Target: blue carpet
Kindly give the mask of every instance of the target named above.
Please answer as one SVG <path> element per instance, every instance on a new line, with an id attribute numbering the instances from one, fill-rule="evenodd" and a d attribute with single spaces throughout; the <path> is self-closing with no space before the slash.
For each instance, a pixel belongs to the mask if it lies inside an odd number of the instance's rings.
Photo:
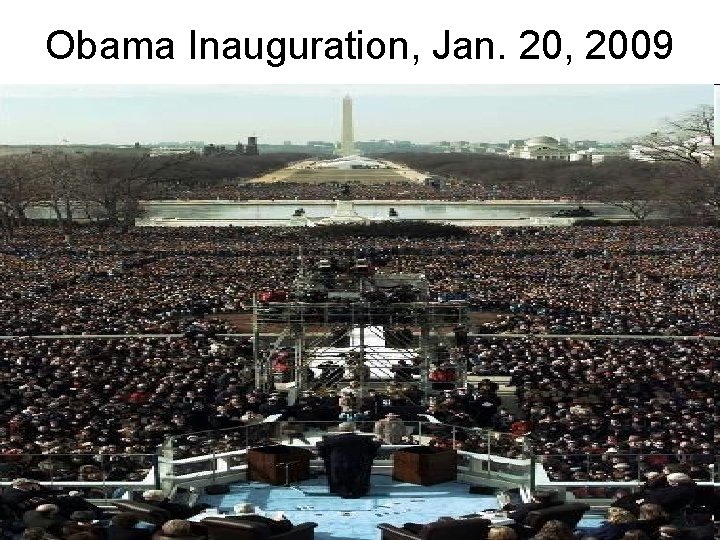
<path id="1" fill-rule="evenodd" d="M 312 521 L 319 524 L 314 533 L 317 540 L 374 540 L 380 537 L 376 524 L 384 522 L 399 526 L 406 522 L 428 523 L 442 516 L 459 516 L 474 513 L 487 508 L 496 508 L 497 502 L 494 496 L 468 494 L 468 485 L 455 482 L 444 483 L 429 487 L 397 482 L 385 475 L 372 475 L 370 494 L 360 499 L 344 499 L 329 495 L 325 479 L 315 479 L 302 482 L 296 488 L 276 487 L 254 482 L 230 486 L 230 493 L 223 495 L 205 496 L 200 500 L 229 513 L 234 505 L 241 502 L 249 502 L 270 514 L 282 510 L 293 523 Z"/>

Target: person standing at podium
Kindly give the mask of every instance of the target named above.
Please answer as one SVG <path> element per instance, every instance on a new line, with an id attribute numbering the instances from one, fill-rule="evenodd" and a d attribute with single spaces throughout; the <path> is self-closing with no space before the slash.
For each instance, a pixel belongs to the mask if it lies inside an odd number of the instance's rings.
<path id="1" fill-rule="evenodd" d="M 319 455 L 324 461 L 330 492 L 338 494 L 343 498 L 358 498 L 367 494 L 370 488 L 370 477 L 373 460 L 377 454 L 381 444 L 370 436 L 357 434 L 353 423 L 345 422 L 339 425 L 338 430 L 335 434 L 326 436 L 323 441 L 317 443 Z"/>

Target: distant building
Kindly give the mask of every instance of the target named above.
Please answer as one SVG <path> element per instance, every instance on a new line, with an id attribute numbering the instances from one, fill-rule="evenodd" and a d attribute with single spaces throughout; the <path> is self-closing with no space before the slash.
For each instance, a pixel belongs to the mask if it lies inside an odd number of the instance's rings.
<path id="1" fill-rule="evenodd" d="M 247 145 L 243 145 L 240 141 L 236 143 L 233 149 L 229 149 L 224 145 L 217 145 L 212 143 L 205 145 L 202 149 L 203 156 L 209 156 L 222 154 L 233 155 L 258 155 L 257 137 L 252 136 L 248 138 Z"/>
<path id="2" fill-rule="evenodd" d="M 579 140 L 574 142 L 572 147 L 576 150 L 585 150 L 593 148 L 599 148 L 599 142 L 594 140 Z"/>
<path id="3" fill-rule="evenodd" d="M 618 147 L 612 147 L 596 148 L 592 147 L 587 149 L 577 150 L 570 154 L 570 162 L 588 162 L 594 164 L 605 162 L 610 160 L 626 158 L 628 157 L 628 153 L 626 149 Z"/>
<path id="4" fill-rule="evenodd" d="M 179 145 L 169 146 L 158 145 L 154 145 L 149 148 L 150 156 L 171 155 L 178 155 L 192 153 L 203 150 L 203 147 L 197 148 L 194 146 L 183 146 Z"/>
<path id="5" fill-rule="evenodd" d="M 556 139 L 548 136 L 541 136 L 528 139 L 519 144 L 512 143 L 507 153 L 509 157 L 522 159 L 539 160 L 549 161 L 550 160 L 569 161 L 572 152 L 567 144 L 562 143 Z"/>
<path id="6" fill-rule="evenodd" d="M 202 152 L 204 156 L 209 156 L 226 153 L 226 147 L 223 145 L 216 145 L 211 143 L 204 146 Z"/>

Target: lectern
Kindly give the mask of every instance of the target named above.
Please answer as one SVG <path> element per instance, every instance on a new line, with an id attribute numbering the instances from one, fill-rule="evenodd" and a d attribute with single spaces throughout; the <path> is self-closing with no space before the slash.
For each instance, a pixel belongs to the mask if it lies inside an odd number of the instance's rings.
<path id="1" fill-rule="evenodd" d="M 248 449 L 248 465 L 249 479 L 264 482 L 273 485 L 286 485 L 310 478 L 310 461 L 312 453 L 306 449 L 283 445 L 273 445 Z"/>
<path id="2" fill-rule="evenodd" d="M 433 484 L 457 480 L 457 454 L 455 450 L 449 449 L 441 449 L 425 446 L 415 446 L 396 451 L 393 455 L 393 480 L 428 486 Z"/>

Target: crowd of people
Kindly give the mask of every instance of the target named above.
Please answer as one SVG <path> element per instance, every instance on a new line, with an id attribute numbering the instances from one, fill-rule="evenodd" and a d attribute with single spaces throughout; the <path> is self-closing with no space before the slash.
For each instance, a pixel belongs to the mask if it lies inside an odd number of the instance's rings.
<path id="1" fill-rule="evenodd" d="M 252 200 L 333 200 L 339 197 L 341 190 L 340 185 L 348 185 L 355 200 L 440 200 L 453 201 L 507 199 L 532 199 L 559 200 L 567 195 L 566 190 L 558 189 L 554 190 L 531 183 L 521 183 L 502 185 L 467 184 L 455 182 L 444 187 L 436 187 L 415 182 L 401 181 L 385 183 L 347 183 L 343 178 L 343 173 L 339 172 L 337 182 L 327 183 L 303 183 L 288 181 L 283 182 L 204 186 L 198 186 L 188 189 L 183 186 L 166 185 L 154 190 L 149 197 L 153 199 L 229 200 L 237 201 Z"/>
<path id="2" fill-rule="evenodd" d="M 170 500 L 162 490 L 145 490 L 137 504 L 130 503 L 129 507 L 121 506 L 119 512 L 108 512 L 92 504 L 77 493 L 46 487 L 28 478 L 16 478 L 0 496 L 0 532 L 4 538 L 15 538 L 25 540 L 206 540 L 213 526 L 196 519 L 209 505 L 205 503 L 195 504 Z M 233 523 L 243 523 L 264 525 L 271 535 L 286 533 L 293 529 L 293 525 L 280 511 L 271 517 L 261 515 L 250 502 L 235 505 L 233 516 L 224 518 Z"/>
<path id="3" fill-rule="evenodd" d="M 637 480 L 669 463 L 683 462 L 686 472 L 697 480 L 711 480 L 719 434 L 713 429 L 717 419 L 713 389 L 716 384 L 717 344 L 706 340 L 604 340 L 513 338 L 476 338 L 467 346 L 467 360 L 479 374 L 510 375 L 510 383 L 517 388 L 519 411 L 514 413 L 501 405 L 497 384 L 485 379 L 468 389 L 446 389 L 421 406 L 424 393 L 411 381 L 391 381 L 386 388 L 361 391 L 350 383 L 346 388 L 305 392 L 290 406 L 284 393 L 256 391 L 251 342 L 241 338 L 123 338 L 113 339 L 17 339 L 0 341 L 0 394 L 2 398 L 0 445 L 2 478 L 11 479 L 19 474 L 40 480 L 141 480 L 148 472 L 159 447 L 172 435 L 175 459 L 241 449 L 248 444 L 280 436 L 302 438 L 307 427 L 330 426 L 341 420 L 355 421 L 390 444 L 412 441 L 397 422 L 424 419 L 416 414 L 429 414 L 444 424 L 459 427 L 453 434 L 445 427 L 427 427 L 435 445 L 520 458 L 528 448 L 511 436 L 490 439 L 473 429 L 481 426 L 500 432 L 528 435 L 535 453 L 543 456 L 546 471 L 553 480 L 576 481 Z M 286 423 L 279 434 L 261 424 L 263 418 L 279 414 Z M 249 425 L 255 428 L 247 433 L 229 429 Z"/>
<path id="4" fill-rule="evenodd" d="M 698 487 L 686 474 L 678 472 L 665 472 L 645 484 L 635 493 L 616 498 L 608 508 L 604 519 L 596 526 L 581 525 L 581 520 L 587 515 L 588 505 L 564 504 L 556 491 L 533 491 L 528 502 L 511 501 L 503 505 L 500 511 L 494 516 L 511 520 L 509 524 L 492 526 L 486 521 L 474 521 L 474 535 L 470 537 L 492 540 L 667 540 L 713 540 L 714 532 L 711 501 L 702 496 Z M 415 536 L 424 537 L 434 527 L 445 525 L 449 533 L 454 525 L 461 525 L 462 521 L 448 516 L 428 524 L 406 523 L 401 527 L 388 527 L 400 537 Z M 466 515 L 461 518 L 480 518 L 482 514 Z"/>
<path id="5" fill-rule="evenodd" d="M 123 233 L 87 227 L 74 231 L 70 242 L 54 228 L 23 227 L 0 250 L 0 335 L 13 336 L 0 341 L 0 477 L 6 481 L 21 476 L 39 480 L 140 480 L 149 473 L 159 446 L 172 435 L 176 459 L 244 447 L 249 439 L 225 428 L 260 426 L 265 417 L 281 413 L 285 435 L 302 436 L 309 421 L 356 421 L 388 442 L 405 440 L 387 415 L 423 412 L 459 428 L 452 436 L 438 427 L 432 444 L 516 457 L 528 449 L 513 438 L 490 440 L 472 431 L 477 426 L 527 436 L 533 452 L 541 456 L 552 480 L 583 482 L 641 479 L 675 463 L 695 481 L 711 480 L 720 437 L 713 385 L 718 385 L 718 342 L 703 338 L 720 335 L 718 297 L 720 232 L 712 228 L 589 227 L 536 229 L 475 228 L 463 236 L 442 239 L 330 237 L 292 229 L 135 229 Z M 283 394 L 261 392 L 255 388 L 251 341 L 216 336 L 238 330 L 231 315 L 247 313 L 258 291 L 290 291 L 301 263 L 310 265 L 322 258 L 350 259 L 363 257 L 380 272 L 423 273 L 428 279 L 431 299 L 463 298 L 483 316 L 474 329 L 484 333 L 651 335 L 657 339 L 599 339 L 497 336 L 472 339 L 458 355 L 476 376 L 507 375 L 517 389 L 518 411 L 501 407 L 494 386 L 486 381 L 471 389 L 443 391 L 417 411 L 423 392 L 405 380 L 383 391 L 366 392 L 355 403 L 341 392 L 309 392 L 290 405 Z M 113 334 L 113 339 L 52 339 L 59 335 Z M 137 334 L 185 333 L 187 337 L 159 338 L 132 337 Z M 259 427 L 249 436 L 258 442 L 275 435 Z"/>
<path id="6" fill-rule="evenodd" d="M 697 480 L 711 481 L 716 448 L 720 441 L 720 433 L 715 428 L 719 419 L 713 391 L 718 383 L 718 342 L 703 340 L 529 339 L 476 338 L 469 347 L 469 359 L 476 373 L 502 373 L 511 376 L 510 384 L 516 387 L 522 418 L 531 424 L 536 453 L 544 455 L 545 469 L 555 481 L 623 481 L 636 480 L 668 463 L 684 462 L 687 473 Z"/>
<path id="7" fill-rule="evenodd" d="M 429 281 L 431 299 L 462 298 L 476 309 L 495 315 L 478 328 L 484 332 L 698 335 L 719 335 L 717 312 L 720 232 L 711 228 L 600 228 L 501 229 L 477 228 L 464 237 L 452 239 L 326 237 L 307 230 L 273 229 L 169 229 L 143 228 L 120 234 L 90 228 L 77 230 L 69 246 L 55 229 L 23 228 L 11 242 L 0 249 L 0 275 L 6 285 L 0 293 L 0 335 L 180 333 L 189 318 L 201 317 L 219 333 L 233 328 L 221 315 L 249 311 L 254 293 L 265 290 L 290 290 L 299 268 L 298 254 L 301 248 L 307 264 L 324 257 L 368 257 L 380 272 L 423 273 Z"/>

